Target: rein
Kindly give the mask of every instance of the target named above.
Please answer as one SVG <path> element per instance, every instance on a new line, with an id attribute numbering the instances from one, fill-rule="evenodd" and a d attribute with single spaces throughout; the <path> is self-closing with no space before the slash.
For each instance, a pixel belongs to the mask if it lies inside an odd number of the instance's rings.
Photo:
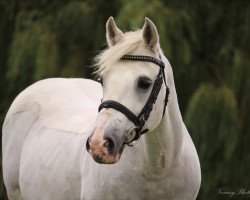
<path id="1" fill-rule="evenodd" d="M 132 140 L 130 141 L 128 145 L 132 142 L 139 139 L 141 135 L 148 132 L 148 129 L 146 129 L 142 130 L 145 124 L 149 117 L 157 98 L 163 83 L 164 82 L 166 89 L 162 118 L 164 116 L 168 100 L 169 93 L 169 89 L 166 83 L 166 80 L 164 70 L 165 66 L 163 62 L 160 60 L 150 56 L 129 55 L 125 55 L 120 59 L 123 60 L 141 61 L 144 62 L 151 62 L 159 66 L 160 67 L 159 72 L 154 82 L 151 93 L 145 105 L 137 117 L 132 111 L 131 112 L 128 108 L 116 101 L 110 100 L 103 101 L 100 105 L 98 111 L 99 112 L 104 108 L 112 108 L 124 114 L 127 118 L 133 122 L 136 127 L 135 132 L 137 133 L 136 134 Z"/>

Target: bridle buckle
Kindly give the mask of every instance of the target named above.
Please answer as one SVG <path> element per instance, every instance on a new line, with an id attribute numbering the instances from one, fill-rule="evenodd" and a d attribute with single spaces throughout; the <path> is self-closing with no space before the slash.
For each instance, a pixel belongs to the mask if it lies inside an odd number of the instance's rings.
<path id="1" fill-rule="evenodd" d="M 133 138 L 129 141 L 125 141 L 125 145 L 126 144 L 130 147 L 132 147 L 136 145 L 139 141 L 141 135 L 139 131 L 138 133 L 137 130 L 139 130 L 139 127 L 138 126 L 134 126 L 136 127 L 132 127 L 128 132 L 128 135 L 130 135 L 133 130 L 135 133 L 133 136 Z M 137 138 L 136 140 L 134 139 Z"/>

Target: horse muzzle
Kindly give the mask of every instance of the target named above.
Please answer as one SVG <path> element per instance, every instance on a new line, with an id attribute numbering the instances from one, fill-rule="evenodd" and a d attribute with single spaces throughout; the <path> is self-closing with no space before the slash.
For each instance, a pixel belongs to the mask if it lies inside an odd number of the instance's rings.
<path id="1" fill-rule="evenodd" d="M 95 133 L 90 136 L 86 142 L 86 148 L 92 157 L 97 163 L 104 164 L 113 164 L 119 161 L 120 158 L 124 147 L 124 141 L 122 141 L 122 138 L 119 138 L 115 137 L 115 134 L 111 135 L 105 134 L 102 136 L 97 136 L 95 135 L 99 135 Z"/>

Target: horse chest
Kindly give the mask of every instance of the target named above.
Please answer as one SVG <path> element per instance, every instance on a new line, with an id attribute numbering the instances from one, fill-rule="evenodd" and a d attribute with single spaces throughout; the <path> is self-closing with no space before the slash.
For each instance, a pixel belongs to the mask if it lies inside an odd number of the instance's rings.
<path id="1" fill-rule="evenodd" d="M 146 178 L 143 174 L 141 170 L 142 166 L 142 162 L 139 150 L 137 148 L 125 149 L 122 159 L 114 165 L 103 165 L 97 164 L 90 159 L 88 168 L 85 161 L 85 168 L 83 171 L 82 178 L 81 199 L 87 200 L 89 199 L 118 200 L 131 200 L 154 199 L 166 199 L 166 192 L 167 194 L 166 184 L 167 184 L 165 179 L 157 180 L 150 180 Z"/>

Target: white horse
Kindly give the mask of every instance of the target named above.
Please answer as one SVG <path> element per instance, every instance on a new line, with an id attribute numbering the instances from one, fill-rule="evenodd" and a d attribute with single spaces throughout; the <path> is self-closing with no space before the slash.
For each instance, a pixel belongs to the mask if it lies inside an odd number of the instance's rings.
<path id="1" fill-rule="evenodd" d="M 146 18 L 142 29 L 134 32 L 124 33 L 118 29 L 112 17 L 106 23 L 106 33 L 108 48 L 98 56 L 97 71 L 103 81 L 103 88 L 98 82 L 84 79 L 71 79 L 55 78 L 40 81 L 32 85 L 19 94 L 11 106 L 4 121 L 2 142 L 3 152 L 3 173 L 9 199 L 38 200 L 130 200 L 148 199 L 187 200 L 194 200 L 198 193 L 201 179 L 200 166 L 196 150 L 182 119 L 178 104 L 173 75 L 171 67 L 160 48 L 157 30 L 153 22 Z M 102 106 L 98 115 L 98 107 L 102 101 L 112 100 L 117 103 L 118 107 L 122 105 L 133 114 L 137 116 L 146 104 L 152 93 L 157 77 L 163 81 L 160 88 L 159 94 L 155 94 L 156 100 L 152 104 L 153 108 L 148 119 L 144 118 L 145 124 L 139 129 L 125 111 L 113 106 Z M 141 132 L 148 129 L 148 133 L 141 136 L 133 148 L 126 145 L 140 136 Z M 163 112 L 167 85 L 170 91 L 164 117 Z M 132 59 L 120 59 L 125 55 L 132 55 Z M 161 71 L 161 60 L 165 66 L 165 71 Z M 140 55 L 138 60 L 134 55 Z"/>

